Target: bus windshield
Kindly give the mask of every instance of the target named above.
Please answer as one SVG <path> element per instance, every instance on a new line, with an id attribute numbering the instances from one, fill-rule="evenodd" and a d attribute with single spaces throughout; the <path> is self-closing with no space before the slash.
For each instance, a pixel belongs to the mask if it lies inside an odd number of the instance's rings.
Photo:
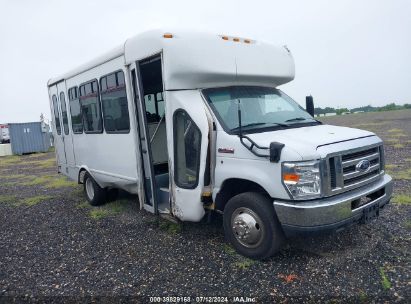
<path id="1" fill-rule="evenodd" d="M 239 130 L 238 109 L 240 103 L 241 115 L 241 124 L 244 131 L 248 131 L 272 127 L 295 127 L 307 124 L 319 123 L 314 119 L 299 105 L 292 99 L 278 89 L 266 87 L 234 86 L 229 87 L 206 89 L 203 92 L 220 122 L 226 131 L 233 132 Z"/>

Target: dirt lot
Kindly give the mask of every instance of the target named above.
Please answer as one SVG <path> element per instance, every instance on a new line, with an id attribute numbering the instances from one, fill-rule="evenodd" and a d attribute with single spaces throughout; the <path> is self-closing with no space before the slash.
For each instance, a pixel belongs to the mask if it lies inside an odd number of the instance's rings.
<path id="1" fill-rule="evenodd" d="M 191 296 L 191 300 L 195 300 L 194 296 L 241 296 L 256 297 L 258 303 L 276 300 L 314 302 L 408 302 L 411 298 L 410 243 L 411 219 L 411 110 L 371 114 L 358 114 L 322 119 L 328 123 L 368 129 L 375 132 L 385 141 L 387 169 L 395 180 L 395 201 L 384 209 L 379 219 L 367 225 L 355 226 L 337 234 L 292 239 L 279 254 L 265 262 L 256 262 L 238 255 L 225 242 L 219 217 L 211 224 L 204 223 L 177 225 L 166 222 L 138 209 L 135 197 L 123 195 L 118 200 L 97 208 L 89 208 L 82 194 L 82 187 L 55 174 L 54 153 L 0 158 L 0 302 L 8 302 L 13 296 L 28 300 L 71 301 L 83 297 L 109 301 L 149 301 L 148 296 Z"/>

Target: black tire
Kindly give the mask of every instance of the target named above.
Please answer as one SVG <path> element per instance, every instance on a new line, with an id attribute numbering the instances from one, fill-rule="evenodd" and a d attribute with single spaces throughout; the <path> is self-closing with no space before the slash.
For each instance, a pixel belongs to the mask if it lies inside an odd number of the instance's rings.
<path id="1" fill-rule="evenodd" d="M 95 206 L 103 205 L 106 201 L 107 197 L 107 193 L 106 189 L 100 187 L 95 181 L 89 173 L 86 173 L 84 177 L 83 186 L 85 195 L 90 205 Z"/>
<path id="2" fill-rule="evenodd" d="M 254 259 L 265 259 L 271 256 L 280 250 L 285 240 L 284 233 L 276 215 L 271 200 L 263 194 L 252 192 L 246 192 L 235 196 L 228 201 L 224 209 L 223 223 L 226 239 L 230 242 L 237 252 L 247 257 Z"/>
<path id="3" fill-rule="evenodd" d="M 119 189 L 115 188 L 110 188 L 112 189 L 107 189 L 106 194 L 106 201 L 111 202 L 116 201 L 118 199 L 119 195 Z"/>

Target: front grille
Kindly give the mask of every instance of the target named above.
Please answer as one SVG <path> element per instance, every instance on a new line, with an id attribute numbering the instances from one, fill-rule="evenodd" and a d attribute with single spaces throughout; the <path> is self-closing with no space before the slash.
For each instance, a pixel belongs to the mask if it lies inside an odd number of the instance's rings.
<path id="1" fill-rule="evenodd" d="M 328 158 L 328 167 L 329 171 L 328 188 L 331 194 L 338 192 L 342 192 L 365 184 L 375 179 L 383 169 L 383 155 L 382 146 L 375 146 L 346 151 L 345 151 L 340 154 L 334 155 Z"/>
<path id="2" fill-rule="evenodd" d="M 370 155 L 370 154 L 377 153 L 378 151 L 378 147 L 375 147 L 373 148 L 361 151 L 351 153 L 342 155 L 342 160 L 343 162 L 346 161 L 359 158 Z"/>

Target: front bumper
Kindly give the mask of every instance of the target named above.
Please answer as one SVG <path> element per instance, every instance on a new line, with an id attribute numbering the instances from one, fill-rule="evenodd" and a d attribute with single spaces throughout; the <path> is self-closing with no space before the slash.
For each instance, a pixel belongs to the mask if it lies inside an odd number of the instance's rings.
<path id="1" fill-rule="evenodd" d="M 304 201 L 288 201 L 274 200 L 274 207 L 278 218 L 283 228 L 284 232 L 288 235 L 304 232 L 312 232 L 330 230 L 339 230 L 353 223 L 360 221 L 366 217 L 365 211 L 371 208 L 383 208 L 391 199 L 393 188 L 392 183 L 392 179 L 389 175 L 385 174 L 377 181 L 354 190 L 330 197 L 316 200 Z M 367 198 L 366 203 L 357 207 L 359 202 Z"/>

